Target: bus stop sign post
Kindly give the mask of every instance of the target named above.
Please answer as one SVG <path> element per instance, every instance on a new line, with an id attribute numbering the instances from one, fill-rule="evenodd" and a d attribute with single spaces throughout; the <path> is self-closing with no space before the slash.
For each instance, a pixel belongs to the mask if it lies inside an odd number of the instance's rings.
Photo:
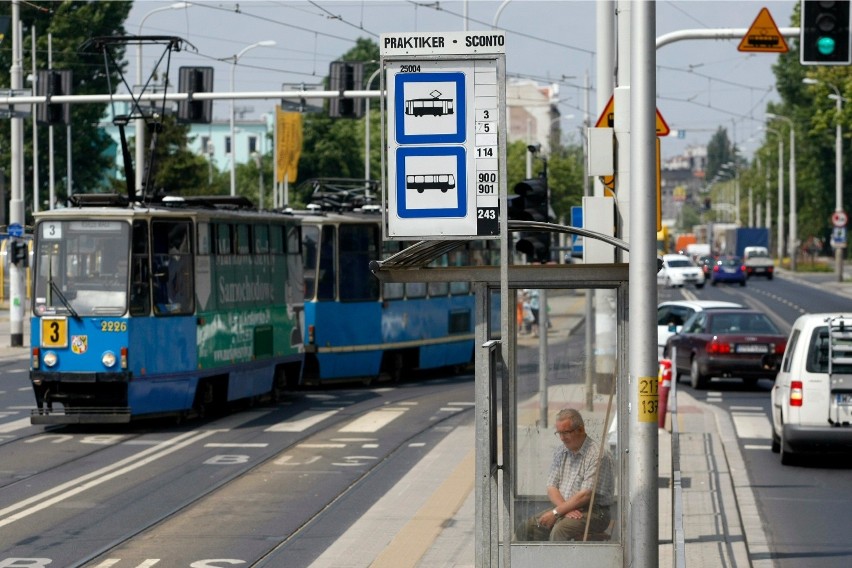
<path id="1" fill-rule="evenodd" d="M 383 131 L 383 161 L 388 165 L 384 196 L 386 202 L 384 227 L 386 239 L 498 238 L 500 234 L 500 194 L 505 192 L 505 176 L 501 174 L 505 160 L 505 124 L 500 119 L 500 110 L 505 104 L 505 35 L 501 32 L 383 33 L 380 39 L 381 66 L 388 100 L 385 106 L 386 127 Z"/>

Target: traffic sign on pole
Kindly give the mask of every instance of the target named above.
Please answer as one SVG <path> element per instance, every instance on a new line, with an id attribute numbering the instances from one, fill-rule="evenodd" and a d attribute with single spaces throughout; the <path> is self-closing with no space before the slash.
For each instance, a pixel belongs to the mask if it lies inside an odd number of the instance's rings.
<path id="1" fill-rule="evenodd" d="M 845 211 L 836 211 L 832 213 L 831 220 L 833 227 L 839 228 L 847 226 L 848 219 L 847 215 Z"/>
<path id="2" fill-rule="evenodd" d="M 387 238 L 483 238 L 500 236 L 499 195 L 506 182 L 500 177 L 501 163 L 505 163 L 505 125 L 499 120 L 505 104 L 505 35 L 501 32 L 427 33 L 382 34 L 380 41 L 384 88 L 387 94 L 386 142 L 382 145 L 388 163 L 385 197 L 385 234 Z"/>
<path id="3" fill-rule="evenodd" d="M 595 125 L 596 128 L 607 127 L 614 127 L 614 114 L 615 110 L 614 105 L 614 95 L 611 96 L 596 122 Z M 657 108 L 656 111 L 656 119 L 655 128 L 657 136 L 668 136 L 671 132 L 670 128 Z"/>
<path id="4" fill-rule="evenodd" d="M 764 7 L 760 11 L 758 15 L 747 32 L 743 37 L 738 47 L 738 51 L 743 52 L 785 53 L 789 50 L 786 41 L 777 26 L 768 9 Z"/>

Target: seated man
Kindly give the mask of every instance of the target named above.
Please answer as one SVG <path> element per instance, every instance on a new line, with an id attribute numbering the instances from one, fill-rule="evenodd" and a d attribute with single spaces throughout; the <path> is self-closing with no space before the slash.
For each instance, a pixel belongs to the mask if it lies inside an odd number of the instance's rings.
<path id="1" fill-rule="evenodd" d="M 556 416 L 556 434 L 563 444 L 555 449 L 547 481 L 547 495 L 554 507 L 529 518 L 517 527 L 515 535 L 517 541 L 568 541 L 573 540 L 582 541 L 586 532 L 587 518 L 591 516 L 588 529 L 589 534 L 605 532 L 610 522 L 610 510 L 614 497 L 614 476 L 612 459 L 608 452 L 586 434 L 582 415 L 575 409 L 561 409 Z"/>

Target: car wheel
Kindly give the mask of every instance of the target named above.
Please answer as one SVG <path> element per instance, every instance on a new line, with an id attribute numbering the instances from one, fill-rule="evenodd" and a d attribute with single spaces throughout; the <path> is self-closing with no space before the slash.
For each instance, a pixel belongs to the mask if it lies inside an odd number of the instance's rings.
<path id="1" fill-rule="evenodd" d="M 717 281 L 715 280 L 711 280 L 711 285 L 715 287 L 717 285 Z"/>
<path id="2" fill-rule="evenodd" d="M 704 283 L 700 283 L 702 284 L 696 284 L 696 288 L 698 289 L 702 289 L 704 287 Z"/>
<path id="3" fill-rule="evenodd" d="M 740 283 L 741 288 L 746 286 L 746 280 L 742 280 Z"/>
<path id="4" fill-rule="evenodd" d="M 772 280 L 773 278 L 773 274 L 770 274 L 767 276 L 768 280 Z"/>
<path id="5" fill-rule="evenodd" d="M 784 439 L 783 432 L 784 432 L 782 423 L 781 436 L 779 442 L 779 448 L 780 458 L 782 465 L 794 465 L 796 462 L 796 457 L 787 445 Z"/>
<path id="6" fill-rule="evenodd" d="M 705 388 L 706 378 L 700 372 L 698 363 L 697 358 L 693 358 L 691 363 L 690 372 L 690 379 L 692 387 L 697 390 L 701 390 Z"/>
<path id="7" fill-rule="evenodd" d="M 775 433 L 774 426 L 772 427 L 771 442 L 771 451 L 774 453 L 780 453 L 780 439 L 776 433 Z"/>
<path id="8" fill-rule="evenodd" d="M 754 389 L 757 386 L 758 380 L 757 378 L 745 378 L 747 379 L 743 379 L 744 385 L 750 389 Z"/>

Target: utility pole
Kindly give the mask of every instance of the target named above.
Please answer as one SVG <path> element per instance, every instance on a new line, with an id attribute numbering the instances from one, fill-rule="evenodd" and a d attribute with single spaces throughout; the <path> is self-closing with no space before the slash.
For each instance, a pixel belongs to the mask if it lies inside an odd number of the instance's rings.
<path id="1" fill-rule="evenodd" d="M 19 117 L 12 117 L 10 142 L 11 152 L 11 195 L 9 215 L 10 226 L 16 224 L 24 226 L 23 179 L 23 119 Z M 23 309 L 26 298 L 23 277 L 24 271 L 14 263 L 10 263 L 10 346 L 15 347 L 23 346 Z M 22 88 L 22 72 L 20 10 L 19 0 L 12 0 L 12 65 L 10 71 L 10 84 L 13 91 Z"/>

